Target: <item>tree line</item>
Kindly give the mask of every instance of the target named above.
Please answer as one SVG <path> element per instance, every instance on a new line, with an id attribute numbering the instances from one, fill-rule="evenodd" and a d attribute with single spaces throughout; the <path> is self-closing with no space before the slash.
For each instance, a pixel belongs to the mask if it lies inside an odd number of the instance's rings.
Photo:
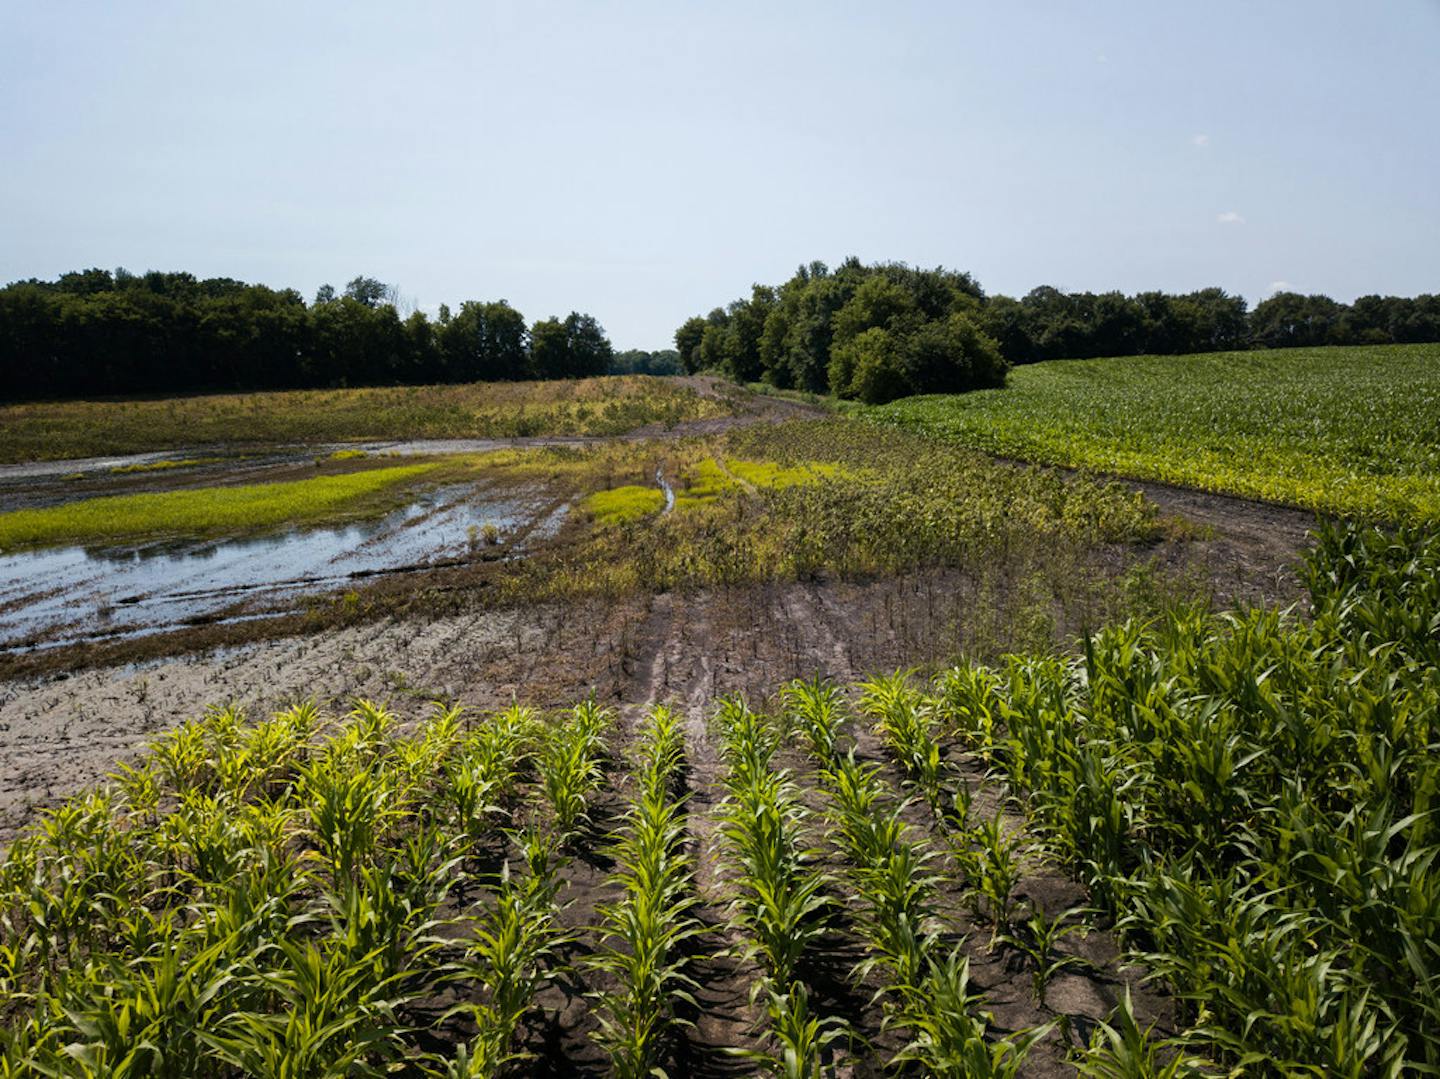
<path id="1" fill-rule="evenodd" d="M 678 351 L 673 349 L 652 351 L 631 349 L 615 353 L 611 361 L 610 374 L 634 374 L 658 376 L 678 375 L 685 373 Z"/>
<path id="2" fill-rule="evenodd" d="M 820 261 L 807 264 L 780 286 L 754 285 L 750 295 L 685 322 L 674 334 L 680 360 L 687 372 L 711 368 L 735 379 L 877 402 L 917 393 L 952 392 L 1002 384 L 1008 366 L 1052 359 L 1310 346 L 1440 341 L 1440 294 L 1412 298 L 1364 296 L 1347 306 L 1326 296 L 1279 292 L 1250 309 L 1245 299 L 1215 287 L 1184 294 L 1066 292 L 1046 285 L 1019 298 L 987 296 L 971 274 L 943 269 L 922 270 L 899 263 L 862 264 L 852 257 L 833 270 Z"/>
<path id="3" fill-rule="evenodd" d="M 402 316 L 399 290 L 372 278 L 357 276 L 339 293 L 327 284 L 308 305 L 299 292 L 223 278 L 198 279 L 188 273 L 89 270 L 61 275 L 56 281 L 18 281 L 0 290 L 0 399 L 17 400 L 95 395 L 254 390 L 585 377 L 609 372 L 614 349 L 594 317 L 578 313 L 531 322 L 504 300 L 463 302 L 455 312 L 442 304 L 435 320 L 418 310 Z"/>

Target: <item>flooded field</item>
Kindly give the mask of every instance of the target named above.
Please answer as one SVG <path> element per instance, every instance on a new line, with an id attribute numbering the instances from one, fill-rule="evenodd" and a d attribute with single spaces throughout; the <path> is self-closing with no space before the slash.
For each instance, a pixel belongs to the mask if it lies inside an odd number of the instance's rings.
<path id="1" fill-rule="evenodd" d="M 309 595 L 345 590 L 350 584 L 383 574 L 421 571 L 472 560 L 516 557 L 529 545 L 555 535 L 569 507 L 542 489 L 495 491 L 482 485 L 453 484 L 416 493 L 407 504 L 377 519 L 334 527 L 294 528 L 277 534 L 213 540 L 170 541 L 124 546 L 68 546 L 0 555 L 0 653 L 162 632 L 194 624 L 245 620 L 292 608 Z M 5 494 L 14 499 L 19 489 L 30 504 L 65 501 L 55 491 L 51 475 L 10 476 Z M 254 472 L 249 462 L 224 470 L 229 475 Z M 200 467 L 214 483 L 215 466 L 208 464 Z"/>

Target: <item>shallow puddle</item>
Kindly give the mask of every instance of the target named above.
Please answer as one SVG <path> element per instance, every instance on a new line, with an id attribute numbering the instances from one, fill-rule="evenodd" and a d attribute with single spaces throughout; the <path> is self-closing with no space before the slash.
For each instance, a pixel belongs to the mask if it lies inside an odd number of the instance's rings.
<path id="1" fill-rule="evenodd" d="M 381 519 L 334 528 L 314 528 L 255 538 L 158 544 L 116 549 L 69 547 L 0 556 L 0 651 L 34 643 L 51 646 L 87 639 L 137 635 L 175 628 L 199 619 L 254 617 L 252 611 L 310 593 L 342 589 L 348 582 L 377 574 L 464 558 L 485 544 L 492 526 L 501 545 L 532 524 L 526 539 L 542 539 L 558 530 L 565 511 L 546 512 L 551 502 L 537 493 L 494 497 L 463 485 L 437 489 Z"/>

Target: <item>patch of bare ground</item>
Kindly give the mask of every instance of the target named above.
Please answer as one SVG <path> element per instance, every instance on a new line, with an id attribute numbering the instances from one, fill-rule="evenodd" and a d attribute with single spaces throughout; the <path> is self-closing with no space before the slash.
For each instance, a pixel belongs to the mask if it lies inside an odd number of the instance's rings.
<path id="1" fill-rule="evenodd" d="M 1301 591 L 1296 567 L 1320 518 L 1312 511 L 1158 484 L 1128 481 L 1119 481 L 1140 491 L 1169 517 L 1186 523 L 1195 533 L 1189 541 L 1165 543 L 1157 550 L 1163 567 L 1203 578 L 1216 606 L 1233 606 L 1246 603 L 1287 603 L 1299 600 Z"/>

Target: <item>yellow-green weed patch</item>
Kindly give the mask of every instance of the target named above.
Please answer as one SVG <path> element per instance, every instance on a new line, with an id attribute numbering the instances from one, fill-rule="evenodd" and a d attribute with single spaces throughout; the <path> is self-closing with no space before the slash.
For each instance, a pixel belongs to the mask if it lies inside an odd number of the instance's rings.
<path id="1" fill-rule="evenodd" d="M 705 458 L 683 473 L 684 490 L 676 494 L 676 508 L 686 509 L 713 503 L 719 496 L 740 486 L 756 489 L 778 490 L 827 478 L 853 474 L 836 463 L 810 462 L 789 467 L 773 461 L 761 461 L 733 458 Z"/>
<path id="2" fill-rule="evenodd" d="M 781 489 L 799 484 L 814 482 L 819 479 L 854 475 L 836 463 L 817 462 L 789 467 L 770 461 L 755 461 L 730 458 L 725 461 L 726 468 L 737 478 L 755 487 Z"/>
<path id="3" fill-rule="evenodd" d="M 683 489 L 676 493 L 676 509 L 688 509 L 714 502 L 722 494 L 736 487 L 736 480 L 722 468 L 715 459 L 707 457 L 688 469 L 683 476 Z"/>
<path id="4" fill-rule="evenodd" d="M 594 493 L 585 498 L 582 505 L 600 524 L 616 524 L 640 519 L 658 512 L 664 504 L 664 493 L 658 488 L 634 485 L 628 485 Z"/>

